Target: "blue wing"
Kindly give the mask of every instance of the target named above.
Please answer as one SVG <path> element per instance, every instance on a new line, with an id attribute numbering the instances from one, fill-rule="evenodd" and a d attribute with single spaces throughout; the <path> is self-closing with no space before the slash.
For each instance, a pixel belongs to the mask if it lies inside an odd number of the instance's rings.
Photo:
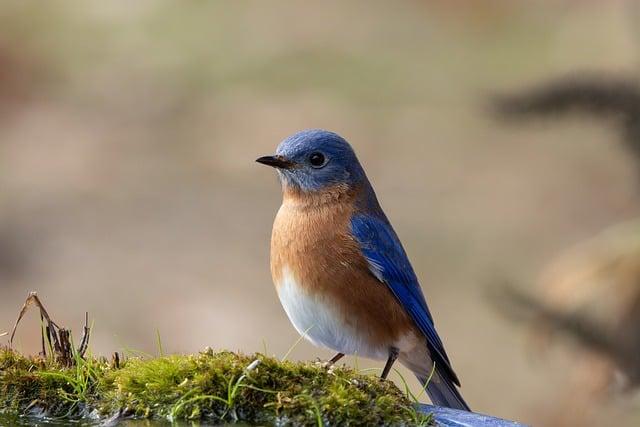
<path id="1" fill-rule="evenodd" d="M 436 366 L 444 369 L 448 373 L 455 384 L 459 384 L 457 377 L 452 369 L 441 340 L 434 327 L 434 323 L 416 276 L 404 250 L 396 234 L 386 218 L 359 213 L 353 216 L 351 220 L 351 227 L 353 235 L 360 245 L 363 255 L 368 261 L 371 273 L 379 280 L 387 285 L 427 339 L 429 349 Z"/>

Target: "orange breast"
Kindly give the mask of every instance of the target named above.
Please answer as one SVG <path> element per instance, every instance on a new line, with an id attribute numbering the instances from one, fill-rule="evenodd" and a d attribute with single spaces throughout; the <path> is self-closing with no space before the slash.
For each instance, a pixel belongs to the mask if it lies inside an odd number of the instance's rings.
<path id="1" fill-rule="evenodd" d="M 377 280 L 369 271 L 367 262 L 360 252 L 359 245 L 350 234 L 350 223 L 356 194 L 338 186 L 312 196 L 285 192 L 283 203 L 278 213 L 274 224 L 271 245 L 271 271 L 276 288 L 281 281 L 285 269 L 295 275 L 296 281 L 309 295 L 321 295 L 325 301 L 330 301 L 345 323 L 365 336 L 374 345 L 390 347 L 410 335 L 417 335 L 415 326 L 386 285 Z"/>

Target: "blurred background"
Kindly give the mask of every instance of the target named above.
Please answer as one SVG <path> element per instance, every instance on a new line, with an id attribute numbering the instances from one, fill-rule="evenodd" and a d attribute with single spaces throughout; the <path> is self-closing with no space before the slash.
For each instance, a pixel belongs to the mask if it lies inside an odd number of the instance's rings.
<path id="1" fill-rule="evenodd" d="M 126 348 L 157 353 L 156 330 L 167 352 L 194 352 L 206 347 L 284 355 L 298 337 L 277 300 L 269 272 L 270 228 L 281 199 L 274 171 L 253 163 L 256 157 L 271 153 L 283 138 L 303 128 L 326 128 L 340 133 L 353 144 L 414 265 L 472 409 L 539 425 L 559 425 L 568 413 L 571 426 L 580 407 L 584 425 L 638 425 L 640 411 L 632 387 L 614 387 L 628 366 L 582 339 L 553 340 L 553 346 L 532 345 L 530 326 L 503 313 L 489 288 L 507 280 L 511 289 L 572 311 L 599 311 L 600 294 L 574 303 L 572 297 L 593 276 L 572 274 L 581 268 L 591 271 L 606 257 L 627 256 L 624 301 L 634 301 L 640 291 L 639 227 L 610 230 L 616 223 L 632 223 L 640 213 L 639 170 L 628 130 L 640 106 L 625 97 L 634 90 L 640 65 L 640 3 L 620 0 L 474 1 L 470 0 L 277 2 L 239 1 L 109 1 L 45 2 L 6 0 L 0 6 L 0 332 L 9 331 L 28 292 L 37 291 L 55 321 L 80 333 L 86 310 L 94 321 L 92 352 L 105 355 Z M 539 97 L 577 81 L 585 86 L 569 87 L 567 97 L 596 106 L 565 115 L 573 101 L 542 117 L 535 112 Z M 39 317 L 32 312 L 18 331 L 17 348 L 34 353 L 39 350 Z M 301 342 L 290 354 L 293 359 L 327 358 L 331 353 Z M 592 89 L 632 103 L 630 110 L 603 109 Z M 601 295 L 617 295 L 615 274 L 606 272 Z M 607 366 L 593 390 L 583 384 L 595 379 L 591 363 Z M 615 323 L 632 327 L 629 336 L 640 337 L 640 317 Z M 603 318 L 615 318 L 623 308 L 608 304 Z M 552 290 L 569 274 L 576 287 Z M 597 255 L 572 261 L 585 245 Z M 359 367 L 382 366 L 358 359 Z M 576 370 L 577 360 L 584 359 L 587 369 Z M 539 315 L 536 302 L 523 303 Z M 621 239 L 632 243 L 619 253 Z"/>

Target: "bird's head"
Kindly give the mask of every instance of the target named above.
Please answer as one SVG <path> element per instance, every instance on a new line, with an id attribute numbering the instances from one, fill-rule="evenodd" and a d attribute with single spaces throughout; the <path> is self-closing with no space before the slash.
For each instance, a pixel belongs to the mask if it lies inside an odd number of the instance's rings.
<path id="1" fill-rule="evenodd" d="M 354 186 L 366 179 L 362 168 L 353 150 L 347 141 L 335 133 L 318 129 L 301 131 L 287 138 L 279 144 L 275 155 L 260 157 L 255 161 L 276 168 L 282 184 L 285 190 L 289 189 L 305 192 L 317 191 L 340 185 L 349 188 Z"/>

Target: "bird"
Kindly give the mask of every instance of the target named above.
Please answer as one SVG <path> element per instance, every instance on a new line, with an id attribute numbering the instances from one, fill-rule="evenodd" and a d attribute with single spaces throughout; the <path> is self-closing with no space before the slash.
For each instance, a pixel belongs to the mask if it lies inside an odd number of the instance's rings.
<path id="1" fill-rule="evenodd" d="M 373 188 L 351 145 L 336 133 L 320 129 L 306 129 L 291 135 L 279 144 L 275 154 L 257 158 L 256 162 L 275 168 L 282 188 L 282 202 L 274 221 L 271 239 L 271 274 L 281 305 L 298 333 L 317 346 L 338 352 L 328 363 L 333 365 L 346 354 L 386 361 L 380 378 L 386 379 L 396 359 L 413 372 L 425 388 L 434 405 L 471 411 L 458 390 L 460 383 L 434 325 L 433 319 L 413 268 L 397 235 L 379 203 Z"/>

